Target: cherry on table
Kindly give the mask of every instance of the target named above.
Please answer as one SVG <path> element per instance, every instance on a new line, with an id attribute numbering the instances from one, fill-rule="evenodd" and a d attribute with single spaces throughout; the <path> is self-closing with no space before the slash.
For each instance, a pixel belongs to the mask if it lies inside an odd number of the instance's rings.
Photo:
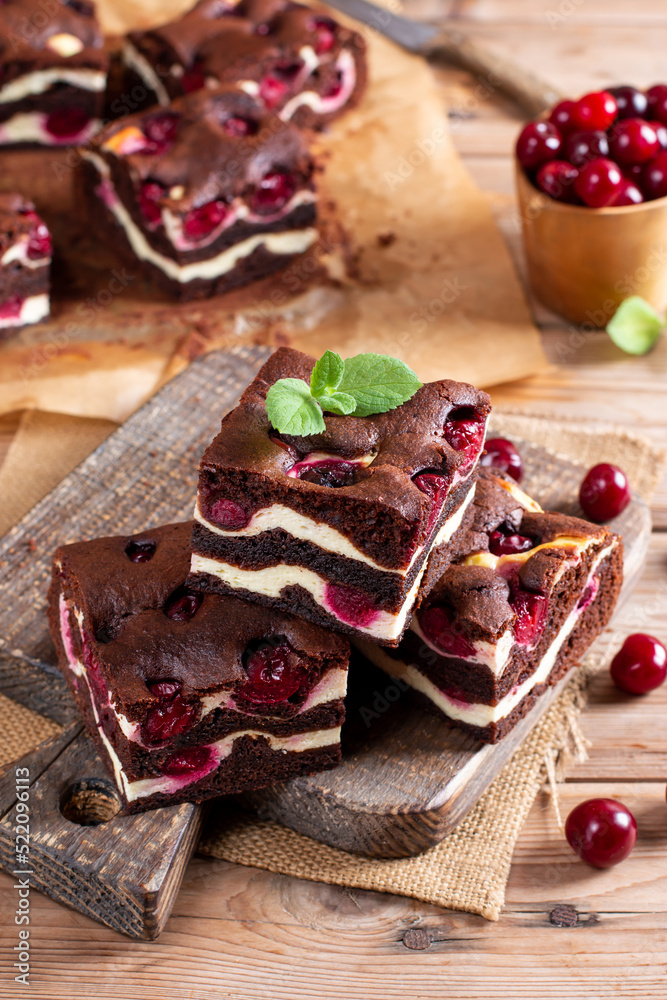
<path id="1" fill-rule="evenodd" d="M 584 801 L 575 807 L 568 816 L 565 827 L 567 841 L 580 858 L 594 867 L 605 868 L 618 864 L 630 854 L 635 845 L 637 834 L 637 825 L 634 816 L 624 805 L 614 799 L 598 798 Z"/>
<path id="2" fill-rule="evenodd" d="M 587 206 L 594 208 L 599 208 L 611 205 L 620 192 L 623 178 L 620 169 L 616 163 L 608 159 L 600 158 L 588 162 L 581 169 L 579 175 L 574 183 L 576 193 Z"/>
<path id="3" fill-rule="evenodd" d="M 653 158 L 660 149 L 660 143 L 656 129 L 651 123 L 639 118 L 629 118 L 619 122 L 610 133 L 610 151 L 614 161 L 622 166 L 627 166 L 644 163 Z"/>
<path id="4" fill-rule="evenodd" d="M 646 200 L 654 200 L 662 197 L 667 196 L 667 151 L 661 151 L 643 167 L 641 176 L 640 185 Z"/>
<path id="5" fill-rule="evenodd" d="M 627 693 L 639 695 L 648 693 L 661 685 L 667 677 L 667 651 L 662 643 L 650 635 L 639 633 L 634 633 L 627 637 L 623 644 L 612 660 L 610 667 L 610 673 L 616 686 Z"/>
<path id="6" fill-rule="evenodd" d="M 622 120 L 628 118 L 645 117 L 648 106 L 648 101 L 646 95 L 640 90 L 632 86 L 626 85 L 622 85 L 614 87 L 608 88 L 608 92 L 616 99 L 618 119 Z"/>
<path id="7" fill-rule="evenodd" d="M 523 462 L 520 454 L 516 447 L 510 440 L 502 438 L 494 438 L 486 441 L 484 454 L 480 460 L 483 466 L 496 468 L 511 476 L 517 482 L 521 481 L 523 474 Z"/>
<path id="8" fill-rule="evenodd" d="M 591 160 L 609 155 L 609 142 L 606 132 L 589 130 L 572 132 L 566 139 L 563 148 L 563 153 L 567 160 L 576 167 L 580 167 Z"/>
<path id="9" fill-rule="evenodd" d="M 612 94 L 604 90 L 586 94 L 576 102 L 571 112 L 571 119 L 576 126 L 582 129 L 606 130 L 616 119 L 618 109 L 616 101 Z"/>
<path id="10" fill-rule="evenodd" d="M 557 201 L 568 203 L 576 203 L 578 199 L 573 186 L 578 173 L 577 167 L 564 161 L 552 160 L 541 166 L 536 177 L 536 184 L 539 189 Z"/>
<path id="11" fill-rule="evenodd" d="M 588 470 L 581 484 L 579 494 L 579 502 L 584 512 L 591 520 L 601 523 L 606 522 L 618 516 L 627 506 L 631 499 L 631 490 L 625 473 L 618 467 L 609 463 L 601 463 Z"/>
<path id="12" fill-rule="evenodd" d="M 522 167 L 527 170 L 534 170 L 549 160 L 557 158 L 560 152 L 562 142 L 561 135 L 555 125 L 550 122 L 537 121 L 531 122 L 524 127 L 517 140 L 516 147 L 517 158 Z"/>

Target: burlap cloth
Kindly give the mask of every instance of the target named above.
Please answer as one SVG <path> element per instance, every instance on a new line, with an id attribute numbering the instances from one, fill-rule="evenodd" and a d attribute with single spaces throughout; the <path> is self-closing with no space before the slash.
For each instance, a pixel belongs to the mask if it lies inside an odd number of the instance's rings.
<path id="1" fill-rule="evenodd" d="M 274 823 L 256 820 L 240 813 L 208 827 L 200 845 L 200 852 L 224 860 L 316 881 L 404 895 L 449 908 L 469 911 L 493 920 L 499 919 L 515 843 L 536 795 L 547 776 L 562 772 L 572 754 L 585 753 L 576 720 L 585 705 L 587 684 L 592 674 L 608 662 L 610 648 L 620 642 L 612 627 L 607 630 L 581 668 L 466 819 L 440 845 L 414 858 L 395 860 L 369 860 L 323 845 Z M 583 431 L 580 426 L 551 420 L 494 414 L 495 429 L 544 445 L 586 466 L 605 460 L 614 461 L 626 470 L 636 493 L 649 500 L 663 469 L 664 455 L 642 439 L 610 427 Z M 34 416 L 10 447 L 4 469 L 0 473 L 0 498 L 32 469 L 31 503 L 53 485 L 56 471 L 52 462 L 35 466 L 31 461 L 44 447 L 41 434 L 36 433 L 41 418 Z M 11 761 L 57 731 L 59 726 L 0 695 L 0 765 Z M 106 423 L 75 420 L 67 427 L 61 423 L 59 430 L 80 449 L 101 440 L 113 426 Z M 73 464 L 70 450 L 67 455 L 61 475 Z M 14 514 L 22 514 L 14 500 Z"/>

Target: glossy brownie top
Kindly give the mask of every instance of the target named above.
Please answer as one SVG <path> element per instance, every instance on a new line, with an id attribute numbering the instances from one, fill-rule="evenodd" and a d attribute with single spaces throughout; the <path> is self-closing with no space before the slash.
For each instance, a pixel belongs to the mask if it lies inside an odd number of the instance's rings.
<path id="1" fill-rule="evenodd" d="M 57 0 L 50 5 L 43 0 L 4 0 L 0 7 L 0 64 L 3 68 L 2 85 L 26 72 L 38 68 L 65 67 L 75 69 L 85 67 L 106 69 L 109 59 L 103 48 L 103 37 L 96 17 L 94 4 L 88 0 Z"/>
<path id="2" fill-rule="evenodd" d="M 212 594 L 195 594 L 184 587 L 190 564 L 191 521 L 164 526 L 132 536 L 107 537 L 63 546 L 54 553 L 54 580 L 50 595 L 52 628 L 57 628 L 59 594 L 63 587 L 68 598 L 83 615 L 84 639 L 97 662 L 114 701 L 126 708 L 152 700 L 146 685 L 167 679 L 179 682 L 183 698 L 223 688 L 241 689 L 248 680 L 243 659 L 259 643 L 268 642 L 270 647 L 287 643 L 303 662 L 305 671 L 318 674 L 331 665 L 346 668 L 350 649 L 345 639 L 296 617 L 233 598 Z"/>

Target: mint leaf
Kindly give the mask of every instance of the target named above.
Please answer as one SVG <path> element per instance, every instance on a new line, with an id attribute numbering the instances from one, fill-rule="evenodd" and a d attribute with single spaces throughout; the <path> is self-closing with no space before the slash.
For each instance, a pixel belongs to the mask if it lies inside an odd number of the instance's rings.
<path id="1" fill-rule="evenodd" d="M 338 392 L 351 395 L 356 400 L 355 416 L 366 416 L 391 410 L 409 400 L 422 385 L 413 371 L 401 361 L 389 356 L 370 353 L 357 355 L 345 360 L 343 376 L 338 386 Z"/>
<path id="2" fill-rule="evenodd" d="M 272 425 L 278 432 L 298 436 L 306 436 L 322 432 L 326 429 L 321 407 L 311 394 L 308 384 L 301 379 L 293 378 L 285 378 L 277 381 L 268 391 L 266 401 L 268 417 Z"/>
<path id="3" fill-rule="evenodd" d="M 625 352 L 636 355 L 642 355 L 646 353 L 654 346 L 662 331 L 664 321 L 648 302 L 639 296 L 632 296 L 622 302 L 606 328 L 607 332 L 614 343 Z"/>
<path id="4" fill-rule="evenodd" d="M 310 386 L 312 395 L 316 398 L 324 394 L 334 393 L 340 383 L 344 370 L 344 361 L 337 353 L 327 350 L 316 363 L 312 371 Z"/>
<path id="5" fill-rule="evenodd" d="M 345 415 L 354 414 L 356 407 L 356 402 L 353 396 L 342 392 L 336 392 L 320 397 L 318 400 L 324 410 L 330 412 L 341 415 Z"/>

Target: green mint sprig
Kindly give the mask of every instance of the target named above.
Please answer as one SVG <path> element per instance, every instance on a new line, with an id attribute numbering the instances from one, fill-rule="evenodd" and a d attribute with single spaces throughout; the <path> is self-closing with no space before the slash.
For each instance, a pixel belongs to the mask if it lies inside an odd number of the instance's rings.
<path id="1" fill-rule="evenodd" d="M 611 320 L 607 325 L 606 330 L 612 340 L 619 348 L 627 353 L 638 355 L 646 354 L 655 344 L 659 338 L 665 325 L 665 319 L 645 300 L 639 296 L 632 296 L 622 302 Z"/>
<path id="2" fill-rule="evenodd" d="M 422 385 L 414 372 L 400 360 L 389 356 L 371 353 L 357 355 L 344 361 L 337 353 L 327 350 L 314 366 L 309 386 L 303 379 L 287 378 L 278 380 L 269 390 L 267 396 L 267 414 L 272 425 L 278 432 L 295 436 L 306 436 L 323 432 L 326 428 L 323 413 L 327 412 L 342 415 L 367 416 L 392 410 L 409 400 Z"/>

